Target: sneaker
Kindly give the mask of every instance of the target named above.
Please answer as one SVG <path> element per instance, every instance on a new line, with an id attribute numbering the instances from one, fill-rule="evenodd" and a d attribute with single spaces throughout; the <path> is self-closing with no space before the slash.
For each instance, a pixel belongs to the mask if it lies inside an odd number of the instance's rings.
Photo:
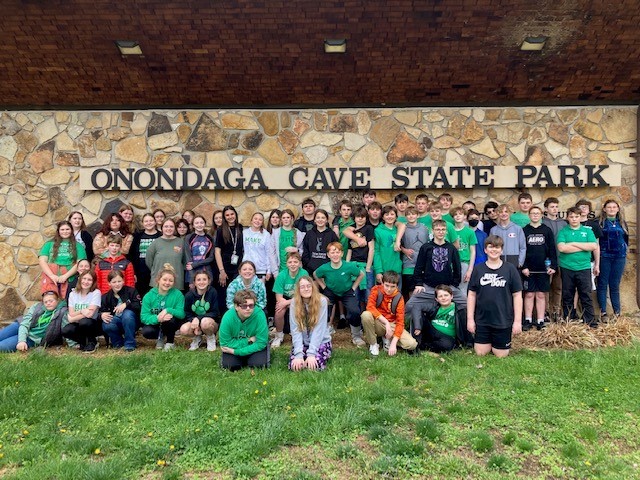
<path id="1" fill-rule="evenodd" d="M 276 336 L 277 332 L 277 330 L 275 326 L 271 326 L 269 329 L 269 336 L 270 338 L 274 338 Z"/>
<path id="2" fill-rule="evenodd" d="M 190 345 L 188 350 L 191 351 L 197 351 L 200 346 L 202 342 L 202 336 L 200 335 L 195 335 Z"/>
<path id="3" fill-rule="evenodd" d="M 379 346 L 376 342 L 375 344 L 369 346 L 369 351 L 372 356 L 378 356 L 379 354 Z"/>
<path id="4" fill-rule="evenodd" d="M 361 336 L 354 336 L 352 339 L 352 343 L 357 347 L 361 347 L 367 344 L 364 341 Z"/>
<path id="5" fill-rule="evenodd" d="M 93 353 L 97 350 L 98 346 L 97 343 L 93 342 L 89 342 L 91 343 L 87 343 L 87 344 L 82 351 L 85 353 Z"/>
<path id="6" fill-rule="evenodd" d="M 340 315 L 338 323 L 338 329 L 346 328 L 348 325 L 345 315 Z"/>
<path id="7" fill-rule="evenodd" d="M 268 323 L 269 327 L 270 327 L 274 326 L 274 317 L 268 317 Z"/>
<path id="8" fill-rule="evenodd" d="M 522 323 L 522 331 L 529 331 L 533 326 L 533 324 L 531 320 L 524 320 Z"/>
<path id="9" fill-rule="evenodd" d="M 539 331 L 546 327 L 545 321 L 543 320 L 538 320 L 536 324 L 536 327 L 538 331 Z"/>
<path id="10" fill-rule="evenodd" d="M 608 323 L 609 321 L 609 317 L 607 313 L 606 312 L 602 312 L 600 316 L 600 321 L 604 323 Z"/>
<path id="11" fill-rule="evenodd" d="M 391 341 L 388 339 L 384 337 L 383 337 L 382 341 L 383 343 L 383 347 L 385 351 L 387 351 L 389 350 Z"/>
<path id="12" fill-rule="evenodd" d="M 166 343 L 163 348 L 163 351 L 168 352 L 166 351 L 174 350 L 175 348 L 175 344 L 173 343 Z"/>
<path id="13" fill-rule="evenodd" d="M 207 351 L 215 351 L 216 349 L 216 339 L 215 334 L 211 334 L 213 335 L 205 335 L 207 348 Z"/>
<path id="14" fill-rule="evenodd" d="M 275 338 L 272 340 L 271 344 L 271 348 L 276 348 L 280 347 L 283 341 L 284 337 L 284 334 L 285 333 L 281 332 L 276 334 Z"/>
<path id="15" fill-rule="evenodd" d="M 156 347 L 155 345 L 156 350 L 162 350 L 165 346 L 165 341 L 164 337 L 159 337 L 156 342 Z"/>
<path id="16" fill-rule="evenodd" d="M 130 347 L 128 346 L 124 348 L 124 351 L 128 353 L 130 353 L 134 351 L 135 351 L 136 347 Z"/>

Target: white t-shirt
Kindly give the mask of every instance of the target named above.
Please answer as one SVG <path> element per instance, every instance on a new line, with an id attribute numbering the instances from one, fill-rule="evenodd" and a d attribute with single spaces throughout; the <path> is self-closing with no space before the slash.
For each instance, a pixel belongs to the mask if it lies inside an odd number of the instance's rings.
<path id="1" fill-rule="evenodd" d="M 99 308 L 101 305 L 101 292 L 97 289 L 85 295 L 83 295 L 74 289 L 69 296 L 68 305 L 73 308 L 76 312 L 91 306 L 97 306 L 98 308 L 92 318 L 97 318 L 99 313 Z"/>

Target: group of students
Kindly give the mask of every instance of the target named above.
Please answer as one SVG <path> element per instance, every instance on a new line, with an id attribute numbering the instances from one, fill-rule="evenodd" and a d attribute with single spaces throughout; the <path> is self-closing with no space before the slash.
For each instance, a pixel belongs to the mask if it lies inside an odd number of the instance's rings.
<path id="1" fill-rule="evenodd" d="M 272 211 L 266 223 L 262 213 L 255 212 L 247 229 L 239 224 L 236 209 L 230 205 L 214 212 L 210 230 L 205 218 L 187 210 L 177 222 L 159 210 L 142 215 L 140 229 L 135 229 L 133 208 L 124 204 L 118 212 L 110 213 L 94 239 L 87 233 L 81 212 L 72 212 L 68 221 L 59 222 L 55 238 L 45 243 L 40 253 L 43 301 L 30 309 L 22 320 L 0 331 L 0 350 L 25 350 L 40 343 L 53 344 L 64 339 L 88 353 L 97 349 L 96 337 L 104 333 L 114 348 L 136 349 L 135 334 L 141 325 L 144 338 L 155 339 L 158 349 L 171 350 L 176 333 L 194 338 L 189 348 L 196 351 L 205 339 L 207 350 L 215 350 L 217 335 L 226 369 L 269 364 L 269 348 L 280 347 L 287 329 L 293 341 L 290 369 L 323 369 L 331 353 L 331 333 L 348 323 L 355 346 L 368 346 L 372 355 L 379 355 L 378 336 L 391 356 L 400 348 L 413 352 L 426 348 L 438 352 L 473 343 L 478 354 L 508 355 L 512 334 L 534 327 L 542 328 L 548 316 L 571 318 L 580 307 L 585 324 L 598 326 L 590 294 L 595 288 L 602 318 L 606 319 L 607 288 L 615 315 L 621 314 L 619 287 L 626 256 L 628 229 L 617 201 L 606 200 L 599 218 L 592 218 L 590 202 L 583 200 L 567 211 L 567 222 L 558 216 L 558 199 L 545 199 L 546 216 L 525 192 L 518 197 L 519 211 L 512 214 L 509 206 L 488 201 L 482 215 L 471 201 L 452 209 L 452 196 L 445 193 L 430 202 L 427 194 L 417 194 L 412 206 L 404 193 L 395 196 L 394 206 L 381 206 L 374 191 L 365 191 L 362 206 L 343 200 L 334 220 L 310 198 L 302 201 L 302 214 L 297 220 L 290 209 Z"/>

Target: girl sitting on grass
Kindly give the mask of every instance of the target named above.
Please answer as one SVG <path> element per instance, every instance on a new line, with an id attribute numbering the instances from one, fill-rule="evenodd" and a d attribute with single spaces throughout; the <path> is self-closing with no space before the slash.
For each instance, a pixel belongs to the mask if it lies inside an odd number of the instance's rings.
<path id="1" fill-rule="evenodd" d="M 158 273 L 155 280 L 156 286 L 149 291 L 144 297 L 142 303 L 141 321 L 143 325 L 141 334 L 148 339 L 156 339 L 156 349 L 167 351 L 175 348 L 174 340 L 176 332 L 180 327 L 185 316 L 184 305 L 184 295 L 176 288 L 176 271 L 171 264 L 165 263 Z"/>
<path id="2" fill-rule="evenodd" d="M 264 310 L 266 306 L 266 289 L 264 284 L 256 274 L 256 271 L 254 263 L 250 261 L 243 261 L 238 268 L 239 276 L 237 277 L 228 285 L 226 293 L 226 305 L 229 310 L 234 307 L 234 297 L 235 293 L 241 290 L 250 290 L 254 292 L 257 298 L 256 303 L 256 308 Z"/>
<path id="3" fill-rule="evenodd" d="M 327 298 L 320 294 L 317 286 L 310 276 L 304 275 L 298 280 L 289 310 L 289 320 L 293 346 L 290 357 L 289 370 L 298 371 L 305 369 L 314 370 L 324 370 L 332 352 L 332 347 L 327 318 L 328 303 Z"/>
<path id="4" fill-rule="evenodd" d="M 92 353 L 96 351 L 97 347 L 96 335 L 100 334 L 100 323 L 98 319 L 99 309 L 101 305 L 101 295 L 100 291 L 97 287 L 97 279 L 94 272 L 88 271 L 78 278 L 78 283 L 69 296 L 68 317 L 68 324 L 62 328 L 62 333 L 64 337 L 77 343 L 80 350 L 86 353 Z"/>
<path id="5" fill-rule="evenodd" d="M 123 272 L 119 270 L 112 270 L 108 275 L 110 290 L 102 295 L 100 311 L 103 332 L 109 336 L 112 348 L 117 349 L 124 347 L 125 351 L 129 352 L 135 350 L 136 346 L 135 336 L 138 325 L 138 318 L 141 306 L 141 300 L 140 296 L 135 288 L 124 284 Z"/>
<path id="6" fill-rule="evenodd" d="M 216 291 L 211 285 L 212 279 L 211 273 L 206 270 L 201 270 L 196 272 L 193 281 L 195 286 L 185 295 L 185 318 L 186 322 L 180 328 L 180 334 L 194 337 L 189 348 L 190 352 L 197 350 L 202 342 L 202 335 L 204 334 L 206 341 L 208 351 L 216 351 L 216 339 L 215 335 L 219 328 L 219 316 L 218 303 Z M 196 221 L 200 217 L 196 217 Z"/>
<path id="7" fill-rule="evenodd" d="M 42 301 L 32 306 L 25 315 L 6 327 L 0 330 L 0 352 L 26 351 L 37 346 L 50 346 L 62 343 L 61 326 L 67 323 L 67 310 L 66 303 L 60 300 L 57 292 L 52 291 L 43 293 Z"/>

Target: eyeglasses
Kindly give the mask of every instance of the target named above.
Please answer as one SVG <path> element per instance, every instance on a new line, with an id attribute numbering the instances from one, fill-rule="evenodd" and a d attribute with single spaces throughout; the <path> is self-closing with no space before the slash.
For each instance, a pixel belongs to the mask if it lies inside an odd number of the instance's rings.
<path id="1" fill-rule="evenodd" d="M 246 310 L 250 310 L 254 308 L 255 308 L 255 304 L 250 304 L 244 303 L 246 304 L 237 304 L 237 306 L 241 309 Z"/>

